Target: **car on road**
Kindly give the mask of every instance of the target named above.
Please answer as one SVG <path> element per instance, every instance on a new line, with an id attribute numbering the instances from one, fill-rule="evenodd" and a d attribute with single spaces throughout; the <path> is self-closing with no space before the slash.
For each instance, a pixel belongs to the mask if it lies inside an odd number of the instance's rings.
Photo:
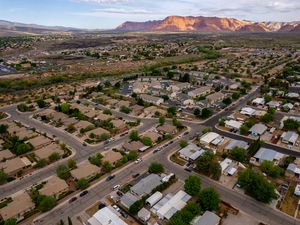
<path id="1" fill-rule="evenodd" d="M 137 173 L 132 175 L 133 178 L 136 178 L 141 174 Z"/>
<path id="2" fill-rule="evenodd" d="M 156 148 L 153 152 L 154 153 L 156 153 L 160 150 L 157 149 Z"/>
<path id="3" fill-rule="evenodd" d="M 107 140 L 109 141 L 107 142 L 111 142 L 115 140 L 114 138 L 111 138 Z"/>
<path id="4" fill-rule="evenodd" d="M 111 175 L 107 177 L 106 180 L 107 181 L 108 181 L 112 180 L 115 176 L 116 175 Z"/>
<path id="5" fill-rule="evenodd" d="M 87 146 L 87 143 L 85 142 L 84 141 L 82 145 L 84 146 Z"/>
<path id="6" fill-rule="evenodd" d="M 182 135 L 188 135 L 190 133 L 187 131 Z"/>
<path id="7" fill-rule="evenodd" d="M 183 169 L 187 171 L 189 172 L 192 172 L 192 169 L 188 167 L 187 167 Z"/>
<path id="8" fill-rule="evenodd" d="M 88 190 L 85 190 L 78 195 L 81 197 L 82 197 L 86 195 L 87 193 L 88 195 Z"/>
<path id="9" fill-rule="evenodd" d="M 122 186 L 118 185 L 115 185 L 113 188 L 113 190 L 117 190 Z"/>
<path id="10" fill-rule="evenodd" d="M 71 203 L 77 200 L 77 197 L 72 197 L 69 201 L 69 203 Z"/>
<path id="11" fill-rule="evenodd" d="M 137 164 L 141 162 L 142 162 L 142 158 L 139 158 L 135 160 L 135 164 Z"/>

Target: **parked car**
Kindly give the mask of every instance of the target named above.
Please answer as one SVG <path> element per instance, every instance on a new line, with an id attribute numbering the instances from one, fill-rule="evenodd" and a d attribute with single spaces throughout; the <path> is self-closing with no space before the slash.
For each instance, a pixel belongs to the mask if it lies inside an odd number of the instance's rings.
<path id="1" fill-rule="evenodd" d="M 183 169 L 187 170 L 185 171 L 192 172 L 191 168 L 187 167 Z"/>
<path id="2" fill-rule="evenodd" d="M 100 202 L 98 206 L 98 209 L 101 209 L 107 206 L 105 205 L 107 204 Z"/>
<path id="3" fill-rule="evenodd" d="M 120 185 L 115 185 L 113 188 L 113 190 L 118 190 L 120 187 Z"/>
<path id="4" fill-rule="evenodd" d="M 137 164 L 141 162 L 142 162 L 142 158 L 139 158 L 135 160 L 135 164 Z"/>
<path id="5" fill-rule="evenodd" d="M 116 194 L 121 197 L 123 196 L 123 193 L 121 191 L 117 191 Z"/>
<path id="6" fill-rule="evenodd" d="M 71 203 L 77 200 L 77 197 L 72 197 L 69 201 L 69 203 Z"/>
<path id="7" fill-rule="evenodd" d="M 106 180 L 107 181 L 108 181 L 112 180 L 115 176 L 116 175 L 111 175 L 107 177 Z"/>
<path id="8" fill-rule="evenodd" d="M 128 213 L 123 210 L 121 210 L 120 213 L 124 218 L 127 218 L 128 217 Z"/>
<path id="9" fill-rule="evenodd" d="M 86 190 L 82 192 L 78 195 L 81 197 L 86 196 L 84 195 L 88 194 L 88 190 Z"/>
<path id="10" fill-rule="evenodd" d="M 120 212 L 122 210 L 116 205 L 112 205 L 112 206 L 116 211 Z"/>
<path id="11" fill-rule="evenodd" d="M 132 175 L 133 178 L 136 178 L 141 174 L 137 173 Z"/>
<path id="12" fill-rule="evenodd" d="M 86 146 L 87 146 L 87 143 L 85 142 L 81 145 Z"/>

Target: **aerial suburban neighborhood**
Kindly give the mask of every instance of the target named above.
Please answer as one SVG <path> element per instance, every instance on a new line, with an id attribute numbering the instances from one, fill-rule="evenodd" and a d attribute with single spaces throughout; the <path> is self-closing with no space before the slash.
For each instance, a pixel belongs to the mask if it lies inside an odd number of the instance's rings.
<path id="1" fill-rule="evenodd" d="M 183 14 L 194 14 L 191 9 L 211 5 L 205 9 L 209 15 L 223 12 L 238 13 L 241 3 L 220 1 L 229 8 L 214 8 L 209 1 L 169 1 L 164 2 L 137 1 L 83 0 L 34 2 L 29 0 L 27 5 L 19 0 L 19 7 L 10 2 L 3 6 L 12 14 L 6 14 L 1 8 L 0 33 L 0 225 L 220 225 L 300 225 L 300 39 L 299 4 L 282 0 L 275 4 L 259 3 L 258 9 L 270 16 L 274 11 L 283 18 L 294 18 L 292 22 L 258 22 L 268 20 L 243 18 L 235 13 L 236 18 L 203 16 L 168 16 L 164 19 L 144 21 L 144 17 L 177 13 L 175 6 Z M 38 25 L 39 21 L 29 19 L 29 11 L 41 18 L 49 17 L 55 26 Z M 25 10 L 28 23 L 10 22 L 14 18 L 23 18 L 12 15 Z M 112 26 L 108 30 L 92 26 L 95 17 Z M 88 11 L 71 11 L 83 4 Z M 68 23 L 58 22 L 60 18 L 74 18 Z M 153 6 L 161 7 L 160 11 L 151 12 Z M 149 11 L 135 8 L 136 6 L 149 7 Z M 127 16 L 135 22 L 124 22 Z M 75 28 L 77 23 L 82 25 L 87 28 Z M 66 6 L 70 12 L 61 11 Z M 78 16 L 86 19 L 77 20 Z"/>

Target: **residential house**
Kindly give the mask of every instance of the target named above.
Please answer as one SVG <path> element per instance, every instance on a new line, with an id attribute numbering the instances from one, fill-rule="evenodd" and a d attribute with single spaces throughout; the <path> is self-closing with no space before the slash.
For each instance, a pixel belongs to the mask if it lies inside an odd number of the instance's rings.
<path id="1" fill-rule="evenodd" d="M 276 109 L 280 107 L 281 103 L 282 102 L 276 101 L 271 101 L 266 104 L 271 108 L 272 108 Z"/>
<path id="2" fill-rule="evenodd" d="M 86 161 L 82 163 L 78 165 L 77 164 L 77 168 L 73 170 L 71 170 L 71 174 L 74 179 L 76 180 L 80 180 L 81 178 L 90 179 L 97 175 L 99 172 L 100 174 L 100 168 L 92 164 L 88 161 Z"/>
<path id="3" fill-rule="evenodd" d="M 144 114 L 147 116 L 151 116 L 160 115 L 165 116 L 167 114 L 166 111 L 155 106 L 151 106 L 144 109 Z"/>
<path id="4" fill-rule="evenodd" d="M 179 153 L 180 158 L 181 158 L 188 161 L 194 161 L 202 155 L 205 151 L 199 147 L 195 144 L 192 143 L 185 147 L 180 150 Z"/>
<path id="5" fill-rule="evenodd" d="M 143 113 L 144 107 L 139 105 L 135 105 L 131 107 L 131 111 L 132 109 L 131 114 L 137 116 L 138 116 Z"/>
<path id="6" fill-rule="evenodd" d="M 15 157 L 17 158 L 10 159 L 0 163 L 0 169 L 2 169 L 4 173 L 8 174 L 9 176 L 13 176 L 17 174 L 19 172 L 26 168 L 30 167 L 31 166 L 31 162 L 25 157 Z"/>
<path id="7" fill-rule="evenodd" d="M 139 141 L 130 141 L 132 142 L 127 142 L 123 144 L 123 147 L 125 151 L 139 151 L 145 147 L 144 144 L 143 144 Z"/>
<path id="8" fill-rule="evenodd" d="M 159 176 L 156 174 L 149 174 L 148 176 L 142 179 L 137 183 L 130 188 L 131 193 L 137 196 L 142 197 L 151 193 L 153 189 L 162 184 L 160 176 Z"/>
<path id="9" fill-rule="evenodd" d="M 249 144 L 247 142 L 239 140 L 231 140 L 225 148 L 225 150 L 229 151 L 236 147 L 245 149 L 246 151 L 249 147 Z"/>
<path id="10" fill-rule="evenodd" d="M 202 87 L 196 89 L 188 92 L 188 95 L 193 98 L 200 96 L 206 95 L 210 93 L 211 91 L 211 87 L 206 86 L 202 86 Z"/>
<path id="11" fill-rule="evenodd" d="M 132 87 L 132 91 L 137 94 L 146 93 L 149 85 L 147 82 L 142 82 L 136 81 L 138 82 L 133 83 Z"/>
<path id="12" fill-rule="evenodd" d="M 290 131 L 286 132 L 284 132 L 281 136 L 281 141 L 284 143 L 291 145 L 295 145 L 297 142 L 299 136 L 296 132 Z"/>
<path id="13" fill-rule="evenodd" d="M 65 180 L 61 179 L 60 178 L 56 176 L 53 176 L 49 178 L 41 189 L 39 189 L 39 194 L 42 195 L 53 196 L 51 197 L 59 198 L 59 196 L 69 191 L 69 187 Z"/>
<path id="14" fill-rule="evenodd" d="M 159 139 L 161 136 L 159 133 L 151 131 L 149 131 L 147 132 L 142 135 L 143 137 L 147 137 L 151 139 L 152 143 L 156 143 Z"/>
<path id="15" fill-rule="evenodd" d="M 97 138 L 101 138 L 102 135 L 106 135 L 110 136 L 110 132 L 100 127 L 97 128 L 90 131 L 86 132 L 86 136 L 89 137 L 93 136 Z"/>
<path id="16" fill-rule="evenodd" d="M 140 211 L 139 209 L 138 215 L 138 217 L 142 222 L 146 223 L 151 217 L 151 215 L 150 211 L 143 207 Z"/>
<path id="17" fill-rule="evenodd" d="M 115 128 L 117 128 L 119 131 L 121 133 L 125 131 L 126 131 L 127 127 L 126 123 L 122 120 L 118 119 L 114 119 L 116 120 L 112 120 L 111 122 Z"/>
<path id="18" fill-rule="evenodd" d="M 221 218 L 217 215 L 214 213 L 209 211 L 205 211 L 205 213 L 201 216 L 196 217 L 192 222 L 191 225 L 219 225 L 221 221 Z"/>
<path id="19" fill-rule="evenodd" d="M 253 157 L 255 160 L 256 163 L 257 161 L 260 165 L 263 161 L 271 161 L 277 164 L 283 159 L 284 155 L 284 154 L 277 152 L 274 150 L 261 147 L 258 151 Z"/>
<path id="20" fill-rule="evenodd" d="M 111 150 L 109 151 L 108 151 L 104 153 L 103 152 L 103 156 L 104 156 L 102 160 L 104 161 L 108 161 L 111 165 L 115 165 L 115 163 L 121 159 L 122 159 L 122 157 L 121 153 L 116 151 Z"/>
<path id="21" fill-rule="evenodd" d="M 79 122 L 74 124 L 75 129 L 79 131 L 82 129 L 86 129 L 90 127 L 94 127 L 94 124 L 91 123 L 87 121 L 83 120 L 79 121 Z"/>
<path id="22" fill-rule="evenodd" d="M 38 136 L 28 140 L 26 143 L 30 144 L 34 149 L 42 148 L 43 147 L 50 144 L 52 141 L 52 140 L 42 135 L 40 135 Z"/>
<path id="23" fill-rule="evenodd" d="M 159 133 L 163 135 L 170 135 L 168 134 L 172 135 L 176 133 L 177 133 L 177 129 L 176 126 L 169 124 L 165 124 L 163 125 L 162 125 L 156 128 Z"/>
<path id="24" fill-rule="evenodd" d="M 118 101 L 118 103 L 116 105 L 118 108 L 125 107 L 129 108 L 131 104 L 131 102 L 129 101 L 123 100 L 122 100 Z"/>
<path id="25" fill-rule="evenodd" d="M 200 143 L 204 145 L 208 145 L 214 141 L 215 140 L 220 138 L 221 136 L 218 134 L 214 132 L 209 132 L 205 134 L 200 138 Z"/>
<path id="26" fill-rule="evenodd" d="M 253 100 L 252 103 L 252 104 L 257 106 L 260 105 L 264 105 L 265 103 L 265 102 L 264 98 L 257 98 Z"/>
<path id="27" fill-rule="evenodd" d="M 51 144 L 45 146 L 35 151 L 34 150 L 34 155 L 35 154 L 37 158 L 42 159 L 48 159 L 50 155 L 54 154 L 52 153 L 58 153 L 61 157 L 64 153 L 64 152 L 59 145 L 55 143 L 51 143 Z"/>
<path id="28" fill-rule="evenodd" d="M 191 106 L 195 105 L 195 103 L 193 99 L 193 98 L 188 95 L 183 93 L 180 93 L 176 95 L 178 101 L 180 102 L 185 106 Z"/>
<path id="29" fill-rule="evenodd" d="M 19 221 L 23 219 L 25 214 L 31 211 L 35 208 L 35 205 L 32 200 L 30 196 L 27 192 L 23 191 L 20 192 L 15 194 L 16 195 L 11 196 L 12 200 L 13 201 L 9 203 L 5 206 L 0 209 L 0 214 L 3 221 L 10 219 L 15 219 Z"/>
<path id="30" fill-rule="evenodd" d="M 259 123 L 251 127 L 249 131 L 250 131 L 251 135 L 256 136 L 260 136 L 264 134 L 267 130 L 268 129 L 267 126 L 263 125 L 265 124 Z"/>
<path id="31" fill-rule="evenodd" d="M 243 124 L 244 123 L 234 120 L 226 120 L 225 123 L 225 127 L 226 127 L 232 130 L 237 131 L 238 131 Z"/>
<path id="32" fill-rule="evenodd" d="M 255 115 L 256 111 L 255 109 L 248 107 L 243 107 L 240 112 L 242 115 L 253 116 Z"/>
<path id="33" fill-rule="evenodd" d="M 207 96 L 206 99 L 210 104 L 215 104 L 215 103 L 223 100 L 225 96 L 224 94 L 220 92 L 215 92 L 217 93 L 214 93 L 210 95 Z"/>
<path id="34" fill-rule="evenodd" d="M 177 211 L 179 211 L 186 206 L 187 203 L 191 198 L 192 197 L 185 192 L 181 190 L 180 190 L 173 196 L 163 205 L 158 209 L 157 214 L 158 218 L 162 220 L 165 219 L 169 220 Z"/>
<path id="35" fill-rule="evenodd" d="M 153 96 L 146 94 L 141 94 L 140 97 L 143 101 L 157 105 L 159 105 L 163 103 L 164 101 L 163 99 L 159 97 Z"/>
<path id="36" fill-rule="evenodd" d="M 1 150 L 0 153 L 0 161 L 7 160 L 13 158 L 15 156 L 10 150 L 6 149 L 5 150 Z"/>
<path id="37" fill-rule="evenodd" d="M 121 219 L 118 214 L 113 208 L 109 207 L 104 207 L 96 212 L 88 221 L 88 224 L 93 225 L 129 225 Z"/>

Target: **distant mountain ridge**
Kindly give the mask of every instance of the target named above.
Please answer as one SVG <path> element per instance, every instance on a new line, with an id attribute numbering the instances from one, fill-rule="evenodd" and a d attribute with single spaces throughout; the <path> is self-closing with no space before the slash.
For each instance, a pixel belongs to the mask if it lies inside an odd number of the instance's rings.
<path id="1" fill-rule="evenodd" d="M 59 33 L 63 32 L 64 33 L 68 32 L 73 33 L 86 31 L 83 29 L 73 28 L 69 27 L 57 26 L 48 26 L 33 24 L 27 24 L 23 23 L 13 22 L 2 20 L 0 20 L 0 35 L 13 35 L 34 34 L 38 34 L 55 33 Z"/>
<path id="2" fill-rule="evenodd" d="M 254 22 L 250 21 L 240 20 L 233 18 L 206 17 L 201 16 L 197 17 L 187 16 L 186 17 L 180 16 L 169 16 L 162 20 L 158 20 L 142 22 L 126 22 L 117 27 L 116 30 L 121 31 L 130 31 L 153 32 L 157 31 L 166 32 L 190 31 L 205 32 L 299 32 L 300 21 L 290 22 Z"/>

